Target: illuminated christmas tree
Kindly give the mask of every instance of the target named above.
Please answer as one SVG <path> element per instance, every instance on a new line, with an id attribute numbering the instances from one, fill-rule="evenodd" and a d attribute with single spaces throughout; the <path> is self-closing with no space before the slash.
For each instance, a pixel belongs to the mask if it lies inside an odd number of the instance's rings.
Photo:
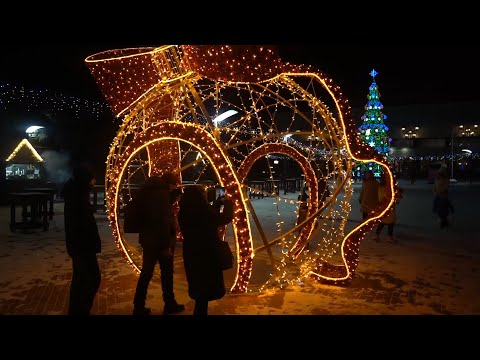
<path id="1" fill-rule="evenodd" d="M 387 158 L 389 164 L 392 160 L 390 153 L 390 146 L 391 138 L 387 135 L 388 128 L 383 122 L 388 118 L 383 112 L 383 106 L 380 100 L 380 94 L 374 77 L 379 73 L 373 69 L 370 73 L 373 79 L 372 83 L 369 88 L 368 101 L 365 107 L 365 112 L 361 119 L 363 120 L 363 124 L 358 128 L 360 138 Z M 376 177 L 380 177 L 383 172 L 382 167 L 375 163 L 371 162 L 369 163 L 358 163 L 355 168 L 357 173 L 357 177 L 361 177 L 365 172 L 371 169 Z"/>

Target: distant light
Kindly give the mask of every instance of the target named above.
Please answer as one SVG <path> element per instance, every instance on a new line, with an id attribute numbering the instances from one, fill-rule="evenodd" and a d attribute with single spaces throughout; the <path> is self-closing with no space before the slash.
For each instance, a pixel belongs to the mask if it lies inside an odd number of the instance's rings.
<path id="1" fill-rule="evenodd" d="M 274 164 L 279 164 L 279 161 L 278 160 L 274 160 Z"/>
<path id="2" fill-rule="evenodd" d="M 470 154 L 472 153 L 472 151 L 468 149 L 462 149 L 462 151 Z"/>
<path id="3" fill-rule="evenodd" d="M 289 139 L 288 138 L 292 136 L 292 134 L 288 134 L 284 136 L 283 139 L 285 142 Z"/>
<path id="4" fill-rule="evenodd" d="M 33 133 L 42 128 L 45 128 L 42 126 L 31 126 L 27 128 L 26 131 L 27 134 Z"/>
<path id="5" fill-rule="evenodd" d="M 227 110 L 227 111 L 219 115 L 215 118 L 213 120 L 216 126 L 222 121 L 229 117 L 234 115 L 238 113 L 236 110 Z"/>

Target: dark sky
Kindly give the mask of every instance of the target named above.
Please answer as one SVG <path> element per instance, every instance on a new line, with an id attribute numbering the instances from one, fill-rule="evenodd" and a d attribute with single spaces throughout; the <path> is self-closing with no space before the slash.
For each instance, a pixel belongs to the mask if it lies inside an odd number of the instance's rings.
<path id="1" fill-rule="evenodd" d="M 471 101 L 480 101 L 480 71 L 478 67 L 480 63 L 480 46 L 465 44 L 412 44 L 394 44 L 386 46 L 357 44 L 351 45 L 336 45 L 316 46 L 287 44 L 278 46 L 283 60 L 295 63 L 311 64 L 332 78 L 341 88 L 353 107 L 364 106 L 367 100 L 368 88 L 372 80 L 369 74 L 374 67 L 378 72 L 377 79 L 383 106 Z M 118 48 L 162 45 L 153 43 L 106 43 L 82 44 L 75 45 L 7 44 L 2 47 L 1 52 L 0 80 L 27 87 L 46 88 L 69 95 L 92 99 L 99 99 L 101 95 L 84 62 L 85 57 L 101 51 Z"/>

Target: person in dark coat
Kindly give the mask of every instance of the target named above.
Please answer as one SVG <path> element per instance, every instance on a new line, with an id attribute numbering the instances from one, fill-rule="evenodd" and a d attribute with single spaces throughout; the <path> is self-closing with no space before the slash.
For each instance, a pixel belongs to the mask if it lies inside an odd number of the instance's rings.
<path id="1" fill-rule="evenodd" d="M 93 207 L 90 201 L 90 194 L 96 182 L 94 173 L 88 165 L 84 164 L 74 167 L 73 176 L 66 183 L 63 190 L 64 204 L 64 217 L 66 248 L 68 254 L 72 260 L 73 272 L 70 287 L 70 293 L 68 315 L 89 315 L 101 281 L 101 275 L 96 254 L 101 253 L 101 240 L 94 215 Z"/>
<path id="2" fill-rule="evenodd" d="M 159 177 L 155 176 L 148 177 L 140 189 L 138 195 L 142 210 L 141 230 L 139 234 L 139 242 L 142 247 L 142 267 L 134 298 L 134 315 L 149 315 L 152 309 L 145 307 L 148 288 L 158 261 L 160 268 L 162 292 L 164 304 L 163 314 L 172 314 L 180 312 L 185 309 L 184 305 L 178 304 L 175 298 L 173 281 L 174 267 L 174 252 L 176 240 L 176 225 L 173 205 L 181 193 L 176 187 L 176 176 L 172 173 L 166 173 Z"/>
<path id="3" fill-rule="evenodd" d="M 179 226 L 183 236 L 183 257 L 188 286 L 189 297 L 196 301 L 193 315 L 208 315 L 208 302 L 222 298 L 226 293 L 223 274 L 218 262 L 216 249 L 219 239 L 219 228 L 231 222 L 233 218 L 233 204 L 231 200 L 219 198 L 211 206 L 207 201 L 205 189 L 200 185 L 187 186 L 180 200 L 178 218 Z M 223 212 L 220 211 L 223 204 Z"/>
<path id="4" fill-rule="evenodd" d="M 450 226 L 448 219 L 449 214 L 454 212 L 454 209 L 449 197 L 449 179 L 446 166 L 442 166 L 439 170 L 436 177 L 433 188 L 434 199 L 433 206 L 433 211 L 439 216 L 440 220 L 440 229 L 446 229 Z"/>

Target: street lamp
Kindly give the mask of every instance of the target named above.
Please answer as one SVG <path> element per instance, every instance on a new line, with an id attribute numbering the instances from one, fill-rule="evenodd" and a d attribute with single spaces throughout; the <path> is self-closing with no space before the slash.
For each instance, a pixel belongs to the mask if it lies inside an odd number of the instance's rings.
<path id="1" fill-rule="evenodd" d="M 238 113 L 236 110 L 227 110 L 227 111 L 219 115 L 212 120 L 216 127 L 217 127 L 220 122 L 228 118 L 229 117 L 234 115 Z"/>
<path id="2" fill-rule="evenodd" d="M 404 127 L 401 128 L 404 137 L 409 139 L 416 138 L 417 136 L 418 130 L 419 132 L 419 128 L 420 127 L 416 126 L 411 129 L 408 129 L 408 130 Z"/>
<path id="3" fill-rule="evenodd" d="M 478 125 L 474 124 L 476 125 L 473 125 L 473 129 L 472 127 L 468 125 L 464 127 L 465 126 L 461 125 L 459 126 L 461 133 L 459 134 L 463 137 L 471 137 L 476 135 L 476 131 L 478 130 Z"/>
<path id="4" fill-rule="evenodd" d="M 450 182 L 452 182 L 454 183 L 458 181 L 455 179 L 454 178 L 454 132 L 455 128 L 453 127 L 451 131 L 451 177 Z M 463 128 L 463 125 L 460 125 L 460 128 Z"/>

